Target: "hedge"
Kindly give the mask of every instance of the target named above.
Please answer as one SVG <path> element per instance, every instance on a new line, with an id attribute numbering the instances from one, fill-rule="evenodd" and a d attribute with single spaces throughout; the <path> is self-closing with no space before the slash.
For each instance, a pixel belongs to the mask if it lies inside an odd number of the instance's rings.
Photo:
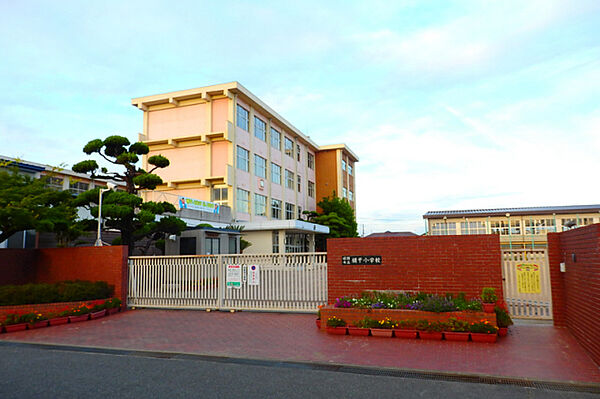
<path id="1" fill-rule="evenodd" d="M 66 302 L 83 301 L 107 298 L 113 296 L 114 290 L 114 286 L 110 285 L 104 281 L 98 281 L 94 282 L 76 280 L 78 281 L 67 281 L 50 284 L 42 283 L 38 284 L 10 285 L 0 286 L 0 306 L 50 303 L 59 302 Z"/>

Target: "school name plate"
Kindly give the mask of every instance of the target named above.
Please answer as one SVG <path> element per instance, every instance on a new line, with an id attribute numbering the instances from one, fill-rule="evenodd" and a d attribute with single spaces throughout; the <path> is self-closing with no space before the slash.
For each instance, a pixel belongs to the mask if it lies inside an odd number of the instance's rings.
<path id="1" fill-rule="evenodd" d="M 371 255 L 367 256 L 361 255 L 363 256 L 342 256 L 342 265 L 382 265 L 382 256 L 376 255 Z"/>

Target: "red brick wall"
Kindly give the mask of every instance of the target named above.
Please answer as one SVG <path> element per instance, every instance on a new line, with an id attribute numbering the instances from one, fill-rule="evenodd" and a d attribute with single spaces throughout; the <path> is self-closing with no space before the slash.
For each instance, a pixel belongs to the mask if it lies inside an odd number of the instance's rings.
<path id="1" fill-rule="evenodd" d="M 31 282 L 44 283 L 51 283 L 69 280 L 105 281 L 115 287 L 115 295 L 125 302 L 127 294 L 127 246 L 104 246 L 100 247 L 54 248 L 24 250 L 18 249 L 0 249 L 0 284 L 23 284 Z"/>
<path id="2" fill-rule="evenodd" d="M 328 253 L 328 303 L 333 303 L 337 297 L 367 290 L 411 290 L 443 294 L 464 292 L 468 298 L 479 296 L 483 287 L 494 287 L 500 300 L 503 300 L 500 241 L 497 235 L 470 235 L 464 236 L 385 237 L 371 238 L 351 238 L 329 239 L 327 243 Z M 356 266 L 342 265 L 342 258 L 346 255 L 382 255 L 382 265 L 366 265 Z"/>
<path id="3" fill-rule="evenodd" d="M 35 251 L 26 249 L 0 249 L 0 285 L 14 285 L 26 284 L 34 279 L 35 272 L 34 268 L 36 253 Z"/>
<path id="4" fill-rule="evenodd" d="M 564 232 L 549 234 L 549 258 L 552 282 L 553 314 L 556 325 L 566 325 L 574 336 L 590 354 L 596 363 L 600 364 L 600 223 Z M 565 262 L 566 272 L 560 273 L 560 262 Z"/>
<path id="5" fill-rule="evenodd" d="M 127 246 L 104 246 L 98 247 L 56 248 L 38 249 L 35 282 L 44 283 L 50 283 L 71 280 L 105 281 L 115 287 L 115 295 L 125 302 L 127 294 Z"/>

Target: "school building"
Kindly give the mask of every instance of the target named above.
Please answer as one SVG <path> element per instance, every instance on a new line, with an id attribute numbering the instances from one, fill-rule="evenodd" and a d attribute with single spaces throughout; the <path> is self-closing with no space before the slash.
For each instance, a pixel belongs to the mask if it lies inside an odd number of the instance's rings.
<path id="1" fill-rule="evenodd" d="M 429 211 L 423 217 L 426 221 L 428 235 L 462 235 L 485 234 L 499 234 L 501 247 L 513 249 L 524 248 L 545 248 L 547 244 L 547 232 L 560 232 L 600 222 L 600 204 L 593 205 L 508 208 L 446 211 Z"/>
<path id="2" fill-rule="evenodd" d="M 359 158 L 345 145 L 319 146 L 238 82 L 227 83 L 131 99 L 132 104 L 143 111 L 143 131 L 138 138 L 149 146 L 150 152 L 143 159 L 144 167 L 148 169 L 147 158 L 161 153 L 172 162 L 169 167 L 155 171 L 165 182 L 155 190 L 141 193 L 145 200 L 167 200 L 180 207 L 209 210 L 224 206 L 230 207 L 232 211 L 232 224 L 243 227 L 244 238 L 253 244 L 244 253 L 270 253 L 313 252 L 315 234 L 327 234 L 329 228 L 302 220 L 302 211 L 315 211 L 320 200 L 326 196 L 336 195 L 347 199 L 352 207 L 356 209 L 355 165 Z"/>

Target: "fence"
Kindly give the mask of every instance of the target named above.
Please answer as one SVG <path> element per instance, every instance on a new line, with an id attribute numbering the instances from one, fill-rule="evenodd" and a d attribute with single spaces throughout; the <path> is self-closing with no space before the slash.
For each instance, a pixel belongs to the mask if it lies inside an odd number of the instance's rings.
<path id="1" fill-rule="evenodd" d="M 316 311 L 319 305 L 327 303 L 327 268 L 326 253 L 302 253 L 296 254 L 213 255 L 209 256 L 173 256 L 129 257 L 129 292 L 127 302 L 128 306 L 162 308 L 257 310 L 309 312 Z M 239 288 L 226 287 L 228 265 L 240 265 L 242 270 L 242 280 Z M 248 279 L 248 271 L 253 266 L 257 266 L 258 274 L 257 285 L 250 285 Z"/>

